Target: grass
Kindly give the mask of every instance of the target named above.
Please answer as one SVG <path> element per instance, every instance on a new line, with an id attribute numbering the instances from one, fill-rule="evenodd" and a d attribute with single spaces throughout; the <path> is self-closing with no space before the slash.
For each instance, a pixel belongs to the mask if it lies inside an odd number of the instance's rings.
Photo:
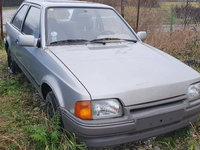
<path id="1" fill-rule="evenodd" d="M 3 7 L 3 10 L 8 10 L 17 9 L 19 7 Z"/>
<path id="2" fill-rule="evenodd" d="M 182 6 L 186 5 L 186 2 L 161 2 L 159 3 L 160 5 L 160 9 L 163 10 L 169 11 L 173 8 L 177 6 L 181 7 Z M 190 2 L 190 5 L 194 7 L 199 7 L 200 2 L 199 4 L 199 2 Z"/>
<path id="3" fill-rule="evenodd" d="M 75 141 L 77 141 L 76 136 L 72 133 L 68 138 L 65 133 L 61 132 L 60 126 L 58 124 L 58 117 L 51 120 L 48 120 L 45 116 L 43 105 L 42 101 L 37 93 L 34 89 L 22 74 L 15 76 L 11 75 L 7 72 L 6 53 L 1 48 L 0 53 L 0 121 L 0 149 L 3 150 L 12 149 L 10 150 L 19 149 L 28 150 L 32 149 L 43 150 L 43 149 L 50 150 L 54 150 L 67 149 L 71 150 L 80 149 L 86 149 L 84 144 L 79 144 Z"/>

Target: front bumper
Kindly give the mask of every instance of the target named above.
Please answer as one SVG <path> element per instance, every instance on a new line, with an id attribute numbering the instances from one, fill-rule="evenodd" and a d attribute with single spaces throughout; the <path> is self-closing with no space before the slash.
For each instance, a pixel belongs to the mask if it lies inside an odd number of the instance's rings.
<path id="1" fill-rule="evenodd" d="M 70 113 L 64 109 L 61 109 L 64 126 L 67 130 L 74 133 L 78 136 L 80 140 L 86 143 L 90 147 L 100 147 L 117 145 L 125 143 L 144 139 L 162 134 L 167 133 L 186 126 L 191 122 L 195 122 L 200 111 L 200 99 L 189 103 L 185 95 L 172 98 L 141 105 L 131 106 L 124 108 L 124 116 L 120 118 L 100 120 L 88 120 L 84 121 L 75 117 Z"/>

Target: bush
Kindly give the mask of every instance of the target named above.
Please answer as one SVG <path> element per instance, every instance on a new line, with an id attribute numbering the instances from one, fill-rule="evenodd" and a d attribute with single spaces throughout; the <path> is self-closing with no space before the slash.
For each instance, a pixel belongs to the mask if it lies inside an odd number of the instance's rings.
<path id="1" fill-rule="evenodd" d="M 141 6 L 151 8 L 159 7 L 160 6 L 158 1 L 156 0 L 142 0 L 141 2 Z"/>
<path id="2" fill-rule="evenodd" d="M 189 18 L 191 21 L 197 23 L 195 22 L 200 22 L 200 8 L 192 7 L 194 6 L 189 5 L 187 9 L 186 6 L 181 5 L 183 6 L 179 7 L 177 5 L 174 9 L 174 11 L 175 17 L 183 19 L 183 17 L 184 19 L 186 15 L 188 19 Z"/>
<path id="3" fill-rule="evenodd" d="M 189 60 L 198 60 L 200 55 L 200 50 L 199 52 L 200 46 L 200 37 L 199 32 L 189 30 L 185 29 L 184 31 L 177 31 L 170 34 L 170 33 L 161 32 L 158 34 L 157 32 L 149 34 L 149 35 L 146 41 L 148 44 L 152 45 L 157 48 L 162 50 L 167 53 L 170 54 L 175 57 L 184 62 L 186 62 Z"/>
<path id="4" fill-rule="evenodd" d="M 41 124 L 24 126 L 22 128 L 23 132 L 29 135 L 29 144 L 33 146 L 38 150 L 80 150 L 84 150 L 87 148 L 86 147 L 83 143 L 79 143 L 77 142 L 77 138 L 75 134 L 71 134 L 61 128 L 60 123 L 60 116 L 61 115 L 57 114 L 50 120 L 45 119 L 47 118 L 40 118 L 44 121 L 41 122 Z"/>

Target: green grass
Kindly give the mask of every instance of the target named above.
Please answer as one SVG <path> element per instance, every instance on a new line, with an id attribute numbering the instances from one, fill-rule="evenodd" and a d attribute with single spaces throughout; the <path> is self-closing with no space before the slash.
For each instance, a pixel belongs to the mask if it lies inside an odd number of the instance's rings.
<path id="1" fill-rule="evenodd" d="M 3 7 L 3 10 L 7 10 L 16 9 L 19 7 Z"/>
<path id="2" fill-rule="evenodd" d="M 72 134 L 68 137 L 65 132 L 61 132 L 61 128 L 58 124 L 59 122 L 58 117 L 51 120 L 48 120 L 45 115 L 42 101 L 35 90 L 27 80 L 22 74 L 16 76 L 10 75 L 7 71 L 6 54 L 4 50 L 0 49 L 0 149 L 6 150 L 9 149 L 13 150 L 16 149 L 30 149 L 44 150 L 42 149 L 50 150 L 54 150 L 67 149 L 71 150 L 80 149 L 86 149 L 85 144 L 78 144 L 76 136 Z"/>

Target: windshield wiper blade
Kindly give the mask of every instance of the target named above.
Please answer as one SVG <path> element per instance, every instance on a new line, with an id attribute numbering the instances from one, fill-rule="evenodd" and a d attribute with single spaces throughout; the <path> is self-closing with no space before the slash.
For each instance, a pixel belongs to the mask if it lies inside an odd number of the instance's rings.
<path id="1" fill-rule="evenodd" d="M 51 41 L 50 45 L 60 44 L 73 43 L 83 43 L 88 42 L 88 40 L 80 39 L 69 39 L 67 40 L 63 40 L 52 42 Z"/>
<path id="2" fill-rule="evenodd" d="M 98 38 L 100 39 L 96 39 L 89 41 L 92 42 L 98 42 L 110 40 L 121 40 L 118 38 Z"/>
<path id="3" fill-rule="evenodd" d="M 79 43 L 100 43 L 105 44 L 106 42 L 104 41 L 125 41 L 132 42 L 136 43 L 137 41 L 138 40 L 127 39 L 113 38 L 102 38 L 100 39 L 95 39 L 90 41 L 83 39 L 73 39 L 63 40 L 52 42 L 49 44 L 52 45 L 62 44 L 60 45 L 64 44 Z"/>
<path id="4" fill-rule="evenodd" d="M 129 39 L 122 39 L 120 40 L 131 42 L 137 43 L 138 41 L 137 40 Z"/>
<path id="5" fill-rule="evenodd" d="M 137 43 L 137 40 L 127 39 L 113 38 L 102 38 L 100 39 L 96 39 L 89 41 L 92 42 L 100 42 L 105 43 L 105 41 L 113 41 L 111 40 L 118 41 L 125 41 Z"/>

